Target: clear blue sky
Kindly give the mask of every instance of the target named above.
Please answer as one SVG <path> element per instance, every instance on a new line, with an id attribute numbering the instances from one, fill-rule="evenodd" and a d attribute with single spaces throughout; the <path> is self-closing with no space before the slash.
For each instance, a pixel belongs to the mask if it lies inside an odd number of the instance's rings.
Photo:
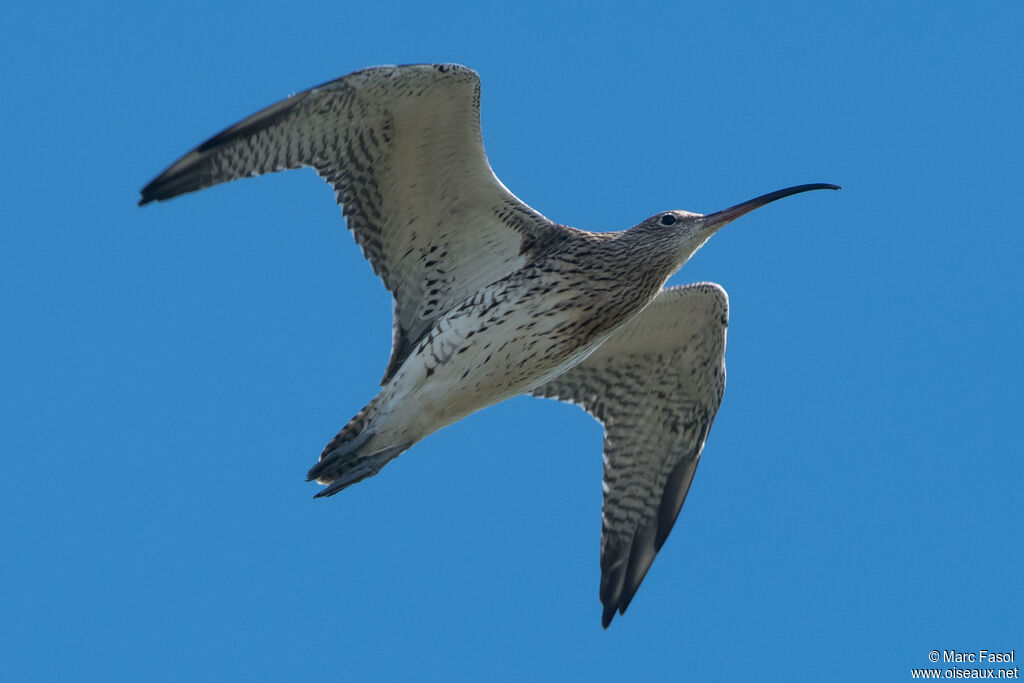
<path id="1" fill-rule="evenodd" d="M 1022 553 L 1022 341 L 1024 5 L 1018 2 L 781 3 L 667 3 L 634 7 L 608 3 L 322 3 L 246 2 L 124 5 L 5 3 L 0 10 L 2 198 L 0 236 L 0 653 L 5 680 L 524 680 L 906 680 L 932 649 L 1024 651 Z M 425 61 L 461 61 L 482 74 L 484 140 L 496 173 L 516 194 L 554 220 L 599 231 L 626 227 L 661 209 L 713 211 L 768 191 L 803 182 L 838 182 L 844 191 L 795 196 L 746 217 L 717 234 L 672 281 L 717 280 L 731 295 L 727 392 L 680 520 L 626 615 L 604 633 L 598 621 L 601 427 L 575 407 L 519 397 L 427 438 L 372 479 L 323 502 L 303 477 L 327 440 L 373 395 L 390 350 L 390 300 L 343 226 L 331 190 L 307 170 L 240 182 L 139 210 L 137 190 L 177 157 L 221 128 L 293 92 L 369 65 Z"/>

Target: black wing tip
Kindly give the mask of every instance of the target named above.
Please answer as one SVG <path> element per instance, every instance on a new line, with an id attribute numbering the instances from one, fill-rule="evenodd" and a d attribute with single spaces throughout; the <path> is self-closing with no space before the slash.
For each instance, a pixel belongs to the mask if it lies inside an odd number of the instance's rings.
<path id="1" fill-rule="evenodd" d="M 137 206 L 141 207 L 151 203 L 165 201 L 176 197 L 193 190 L 176 190 L 156 181 L 154 181 L 141 190 Z"/>
<path id="2" fill-rule="evenodd" d="M 606 569 L 602 567 L 602 581 L 600 593 L 600 599 L 603 606 L 602 621 L 602 626 L 606 631 L 617 613 L 624 614 L 632 596 L 626 597 L 624 593 L 624 583 L 626 566 L 620 565 Z"/>
<path id="3" fill-rule="evenodd" d="M 211 169 L 210 155 L 239 139 L 243 139 L 280 122 L 292 114 L 310 91 L 305 91 L 286 98 L 232 125 L 201 143 L 172 164 L 142 189 L 138 205 L 143 206 L 154 201 L 164 201 L 226 181 L 263 173 L 261 171 L 242 173 L 236 176 L 215 177 Z M 326 82 L 317 88 L 330 85 Z"/>
<path id="4" fill-rule="evenodd" d="M 604 630 L 608 629 L 614 617 L 617 609 L 613 606 L 605 606 L 603 611 L 602 618 L 602 626 Z"/>
<path id="5" fill-rule="evenodd" d="M 155 201 L 163 201 L 164 197 L 159 196 L 159 194 L 152 189 L 152 183 L 140 191 L 140 197 L 137 203 L 137 207 L 142 207 Z"/>
<path id="6" fill-rule="evenodd" d="M 155 201 L 166 201 L 182 195 L 198 191 L 214 184 L 209 178 L 204 168 L 197 166 L 194 160 L 189 158 L 191 153 L 177 162 L 155 178 L 140 190 L 140 198 L 137 205 L 140 207 Z"/>
<path id="7" fill-rule="evenodd" d="M 628 607 L 632 597 L 631 595 L 630 598 L 625 600 L 620 600 L 619 604 L 605 604 L 603 609 L 602 618 L 602 626 L 604 630 L 608 629 L 616 614 L 623 615 Z"/>

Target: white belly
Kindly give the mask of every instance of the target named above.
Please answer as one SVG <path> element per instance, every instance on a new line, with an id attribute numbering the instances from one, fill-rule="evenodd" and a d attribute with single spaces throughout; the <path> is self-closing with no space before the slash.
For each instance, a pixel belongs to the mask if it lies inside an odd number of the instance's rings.
<path id="1" fill-rule="evenodd" d="M 382 411 L 383 420 L 417 440 L 478 410 L 529 390 L 563 373 L 585 359 L 612 333 L 617 325 L 600 333 L 574 334 L 574 322 L 602 309 L 598 304 L 583 312 L 579 294 L 575 292 L 533 294 L 533 290 L 497 283 L 476 296 L 471 304 L 458 307 L 439 320 L 434 329 L 416 348 L 385 388 L 388 397 Z"/>

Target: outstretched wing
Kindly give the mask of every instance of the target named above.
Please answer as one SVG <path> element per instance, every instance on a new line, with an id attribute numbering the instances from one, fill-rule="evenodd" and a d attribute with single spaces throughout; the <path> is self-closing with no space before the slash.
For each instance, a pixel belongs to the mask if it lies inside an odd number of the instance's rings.
<path id="1" fill-rule="evenodd" d="M 672 528 L 685 499 L 709 431 L 722 398 L 725 382 L 724 358 L 729 304 L 725 290 L 712 282 L 664 289 L 646 309 L 617 331 L 581 364 L 534 390 L 532 394 L 578 404 L 605 425 L 600 598 L 604 606 L 602 624 L 607 627 L 617 611 L 623 614 Z"/>
<path id="2" fill-rule="evenodd" d="M 140 205 L 166 199 L 231 180 L 309 165 L 334 187 L 348 225 L 367 259 L 395 298 L 392 356 L 382 382 L 388 381 L 436 319 L 473 292 L 521 267 L 531 256 L 564 236 L 564 231 L 515 197 L 495 176 L 487 160 L 481 139 L 479 114 L 480 80 L 475 72 L 463 66 L 448 64 L 377 67 L 359 71 L 293 96 L 267 108 L 214 136 L 174 163 L 141 191 Z"/>

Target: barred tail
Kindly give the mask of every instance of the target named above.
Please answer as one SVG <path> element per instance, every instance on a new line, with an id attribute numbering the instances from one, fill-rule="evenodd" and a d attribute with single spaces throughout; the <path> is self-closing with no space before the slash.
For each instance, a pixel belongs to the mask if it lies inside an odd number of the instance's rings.
<path id="1" fill-rule="evenodd" d="M 410 443 L 365 448 L 374 434 L 372 422 L 379 414 L 379 394 L 352 418 L 324 449 L 317 464 L 307 472 L 307 481 L 315 480 L 329 486 L 318 493 L 316 497 L 330 496 L 353 484 L 377 473 L 386 463 L 410 447 Z"/>
<path id="2" fill-rule="evenodd" d="M 367 426 L 378 414 L 378 405 L 381 397 L 379 394 L 357 413 L 327 445 L 322 452 L 319 458 L 321 465 L 331 452 L 339 449 L 361 436 Z M 313 479 L 313 470 L 310 470 L 309 480 Z"/>

